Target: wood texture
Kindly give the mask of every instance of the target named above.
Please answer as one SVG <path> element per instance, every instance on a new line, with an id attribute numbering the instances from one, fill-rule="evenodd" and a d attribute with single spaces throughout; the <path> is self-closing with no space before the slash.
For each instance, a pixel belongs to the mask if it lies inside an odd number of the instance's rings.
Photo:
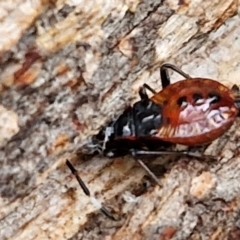
<path id="1" fill-rule="evenodd" d="M 216 79 L 230 87 L 235 83 L 239 85 L 240 67 L 240 29 L 239 0 L 200 1 L 196 0 L 180 1 L 171 0 L 165 1 L 148 0 L 144 1 L 83 1 L 79 0 L 59 1 L 18 1 L 6 0 L 0 3 L 0 45 L 1 59 L 0 78 L 1 104 L 12 113 L 12 122 L 18 120 L 19 129 L 15 126 L 16 135 L 4 135 L 5 142 L 0 150 L 0 239 L 22 240 L 41 239 L 219 239 L 240 239 L 240 223 L 239 219 L 240 201 L 240 157 L 239 148 L 240 142 L 239 119 L 223 137 L 215 141 L 207 148 L 205 153 L 219 156 L 219 160 L 213 162 L 186 158 L 172 159 L 166 165 L 167 171 L 159 176 L 162 187 L 149 183 L 144 170 L 139 167 L 130 156 L 120 159 L 108 159 L 97 155 L 88 161 L 80 153 L 87 150 L 89 139 L 100 130 L 102 126 L 122 112 L 127 105 L 136 101 L 138 88 L 145 82 L 157 89 L 161 89 L 159 77 L 159 66 L 164 62 L 170 62 L 180 67 L 192 76 Z M 64 164 L 67 158 L 72 161 L 91 190 L 106 205 L 112 208 L 120 219 L 116 222 L 110 221 L 97 210 L 79 188 L 76 181 Z M 169 158 L 158 158 L 154 163 L 170 160 Z M 173 81 L 181 80 L 178 75 L 172 74 Z M 4 130 L 0 129 L 2 137 Z"/>

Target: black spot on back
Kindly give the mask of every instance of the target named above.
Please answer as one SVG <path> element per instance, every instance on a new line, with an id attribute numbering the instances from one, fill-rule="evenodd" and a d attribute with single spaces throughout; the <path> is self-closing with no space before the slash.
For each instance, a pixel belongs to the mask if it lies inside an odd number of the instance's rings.
<path id="1" fill-rule="evenodd" d="M 213 98 L 213 101 L 212 99 L 211 104 L 214 104 L 219 102 L 221 98 L 221 97 L 218 93 L 212 92 L 211 91 L 208 95 L 209 98 Z"/>
<path id="2" fill-rule="evenodd" d="M 185 96 L 183 96 L 179 98 L 178 97 L 177 104 L 181 107 L 184 102 L 187 102 L 187 97 Z"/>
<path id="3" fill-rule="evenodd" d="M 195 103 L 199 100 L 202 99 L 203 99 L 203 95 L 200 93 L 194 93 L 193 95 L 193 99 Z"/>

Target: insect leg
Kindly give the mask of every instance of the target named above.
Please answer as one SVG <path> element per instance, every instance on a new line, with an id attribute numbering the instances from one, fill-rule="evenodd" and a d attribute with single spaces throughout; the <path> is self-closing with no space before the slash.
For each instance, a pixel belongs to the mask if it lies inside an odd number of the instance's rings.
<path id="1" fill-rule="evenodd" d="M 145 170 L 152 178 L 160 187 L 161 185 L 158 180 L 156 176 L 142 161 L 136 157 L 137 153 L 136 155 L 137 150 L 132 148 L 131 153 L 134 158 L 140 165 L 140 166 L 144 168 Z M 132 131 L 133 135 L 137 137 L 136 128 L 135 129 L 136 123 L 136 117 L 133 111 L 132 115 L 133 121 Z"/>
<path id="2" fill-rule="evenodd" d="M 142 87 L 145 89 L 147 89 L 154 94 L 158 93 L 147 84 L 145 82 Z"/>
<path id="3" fill-rule="evenodd" d="M 191 78 L 191 76 L 187 74 L 180 69 L 173 65 L 169 63 L 167 63 L 163 64 L 160 68 L 160 75 L 162 84 L 162 88 L 164 88 L 170 84 L 170 78 L 168 73 L 168 69 L 171 69 L 181 75 L 185 78 L 187 79 Z"/>
<path id="4" fill-rule="evenodd" d="M 164 66 L 167 64 L 165 64 L 161 66 L 160 69 L 160 75 L 162 86 L 162 88 L 164 88 L 169 85 L 170 85 L 170 79 L 167 69 L 168 68 Z"/>
<path id="5" fill-rule="evenodd" d="M 210 158 L 216 160 L 216 157 L 211 155 L 205 155 L 201 153 L 197 152 L 196 153 L 192 152 L 184 151 L 148 151 L 142 150 L 138 150 L 134 152 L 136 153 L 134 154 L 139 155 L 154 155 L 152 156 L 160 155 L 158 156 L 165 155 L 173 155 L 186 156 L 200 158 Z"/>
<path id="6" fill-rule="evenodd" d="M 235 94 L 239 94 L 240 92 L 240 90 L 238 85 L 234 84 L 231 88 L 231 89 Z"/>
<path id="7" fill-rule="evenodd" d="M 139 164 L 149 175 L 159 186 L 162 186 L 159 181 L 155 174 L 143 163 L 143 161 L 135 157 L 135 159 Z"/>
<path id="8" fill-rule="evenodd" d="M 141 88 L 140 86 L 139 92 L 138 92 L 141 99 L 142 100 L 148 100 L 149 98 L 146 92 L 146 89 L 142 86 Z"/>
<path id="9" fill-rule="evenodd" d="M 80 186 L 85 194 L 86 195 L 90 198 L 90 200 L 94 206 L 98 208 L 103 214 L 112 220 L 116 221 L 115 217 L 98 201 L 95 197 L 91 196 L 91 194 L 85 183 L 83 181 L 78 174 L 77 170 L 76 170 L 70 162 L 71 161 L 66 160 L 66 164 L 72 173 L 76 178 Z"/>
<path id="10" fill-rule="evenodd" d="M 143 84 L 141 88 L 140 86 L 139 93 L 141 100 L 148 100 L 149 98 L 149 96 L 147 94 L 146 89 L 153 93 L 154 94 L 156 94 L 156 91 L 153 89 L 147 84 Z"/>
<path id="11" fill-rule="evenodd" d="M 155 174 L 143 163 L 140 159 L 136 158 L 136 153 L 135 155 L 136 149 L 132 149 L 131 153 L 134 158 L 146 171 L 153 179 L 159 186 L 161 186 Z M 132 118 L 131 131 L 133 136 L 137 137 L 138 135 L 138 133 L 136 131 L 136 119 L 137 117 L 134 110 L 132 112 Z M 147 89 L 155 93 L 155 92 L 151 87 L 146 84 L 144 84 L 142 88 L 143 89 Z M 146 95 L 148 99 L 148 97 L 145 90 L 141 90 L 144 92 L 139 92 L 139 94 L 143 93 L 143 96 L 140 95 L 142 99 L 146 99 Z"/>

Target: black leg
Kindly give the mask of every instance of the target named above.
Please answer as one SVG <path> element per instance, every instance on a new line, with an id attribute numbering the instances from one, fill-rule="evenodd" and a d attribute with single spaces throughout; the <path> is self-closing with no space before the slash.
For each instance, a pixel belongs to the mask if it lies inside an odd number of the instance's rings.
<path id="1" fill-rule="evenodd" d="M 145 82 L 143 85 L 143 89 L 144 88 L 148 90 L 154 94 L 158 93 L 147 84 Z"/>
<path id="2" fill-rule="evenodd" d="M 162 88 L 164 88 L 169 85 L 170 85 L 171 82 L 170 79 L 168 72 L 168 69 L 171 69 L 181 75 L 187 79 L 191 78 L 191 77 L 180 69 L 173 65 L 168 63 L 164 64 L 160 67 L 160 76 L 162 84 Z M 149 98 L 146 92 L 146 89 L 153 93 L 154 94 L 158 93 L 147 84 L 143 84 L 139 91 L 139 96 L 140 94 L 141 99 L 147 99 Z"/>
<path id="3" fill-rule="evenodd" d="M 149 97 L 146 92 L 146 90 L 143 86 L 141 87 L 140 87 L 139 91 L 139 95 L 142 101 L 143 100 L 148 100 L 149 98 Z"/>
<path id="4" fill-rule="evenodd" d="M 232 91 L 236 94 L 240 94 L 240 90 L 238 85 L 234 84 L 231 88 Z"/>
<path id="5" fill-rule="evenodd" d="M 158 179 L 154 173 L 143 163 L 143 161 L 135 157 L 134 157 L 135 159 L 139 164 L 149 175 L 160 187 L 161 185 Z"/>
<path id="6" fill-rule="evenodd" d="M 191 77 L 180 69 L 173 65 L 168 63 L 163 64 L 160 68 L 160 75 L 162 84 L 162 88 L 164 88 L 170 84 L 170 78 L 168 73 L 168 69 L 171 69 L 184 77 L 184 78 L 188 79 L 192 78 Z"/>
<path id="7" fill-rule="evenodd" d="M 83 181 L 78 174 L 77 171 L 70 162 L 71 161 L 66 160 L 66 164 L 71 171 L 72 173 L 76 178 L 79 184 L 83 191 L 90 199 L 93 205 L 100 209 L 101 212 L 105 215 L 112 220 L 116 221 L 115 217 L 98 201 L 95 197 L 91 196 L 91 194 L 85 183 Z"/>
<path id="8" fill-rule="evenodd" d="M 171 81 L 170 83 L 170 79 L 167 68 L 162 65 L 160 68 L 160 77 L 162 85 L 163 90 L 166 86 L 170 85 Z"/>
<path id="9" fill-rule="evenodd" d="M 149 98 L 149 96 L 147 94 L 146 89 L 153 93 L 154 94 L 158 93 L 147 84 L 143 84 L 141 88 L 140 86 L 139 93 L 141 100 L 148 100 Z"/>

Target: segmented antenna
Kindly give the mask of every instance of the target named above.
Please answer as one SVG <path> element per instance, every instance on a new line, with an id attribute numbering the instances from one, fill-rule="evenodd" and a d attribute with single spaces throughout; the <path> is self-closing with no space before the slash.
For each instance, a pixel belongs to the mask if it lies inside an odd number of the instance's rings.
<path id="1" fill-rule="evenodd" d="M 78 174 L 77 170 L 75 169 L 69 160 L 66 160 L 66 164 L 72 173 L 75 177 L 83 191 L 89 198 L 92 204 L 97 208 L 106 216 L 112 220 L 117 221 L 115 217 L 113 215 L 106 207 L 102 205 L 102 203 L 93 196 L 92 197 L 90 191 L 86 185 L 83 181 Z"/>

